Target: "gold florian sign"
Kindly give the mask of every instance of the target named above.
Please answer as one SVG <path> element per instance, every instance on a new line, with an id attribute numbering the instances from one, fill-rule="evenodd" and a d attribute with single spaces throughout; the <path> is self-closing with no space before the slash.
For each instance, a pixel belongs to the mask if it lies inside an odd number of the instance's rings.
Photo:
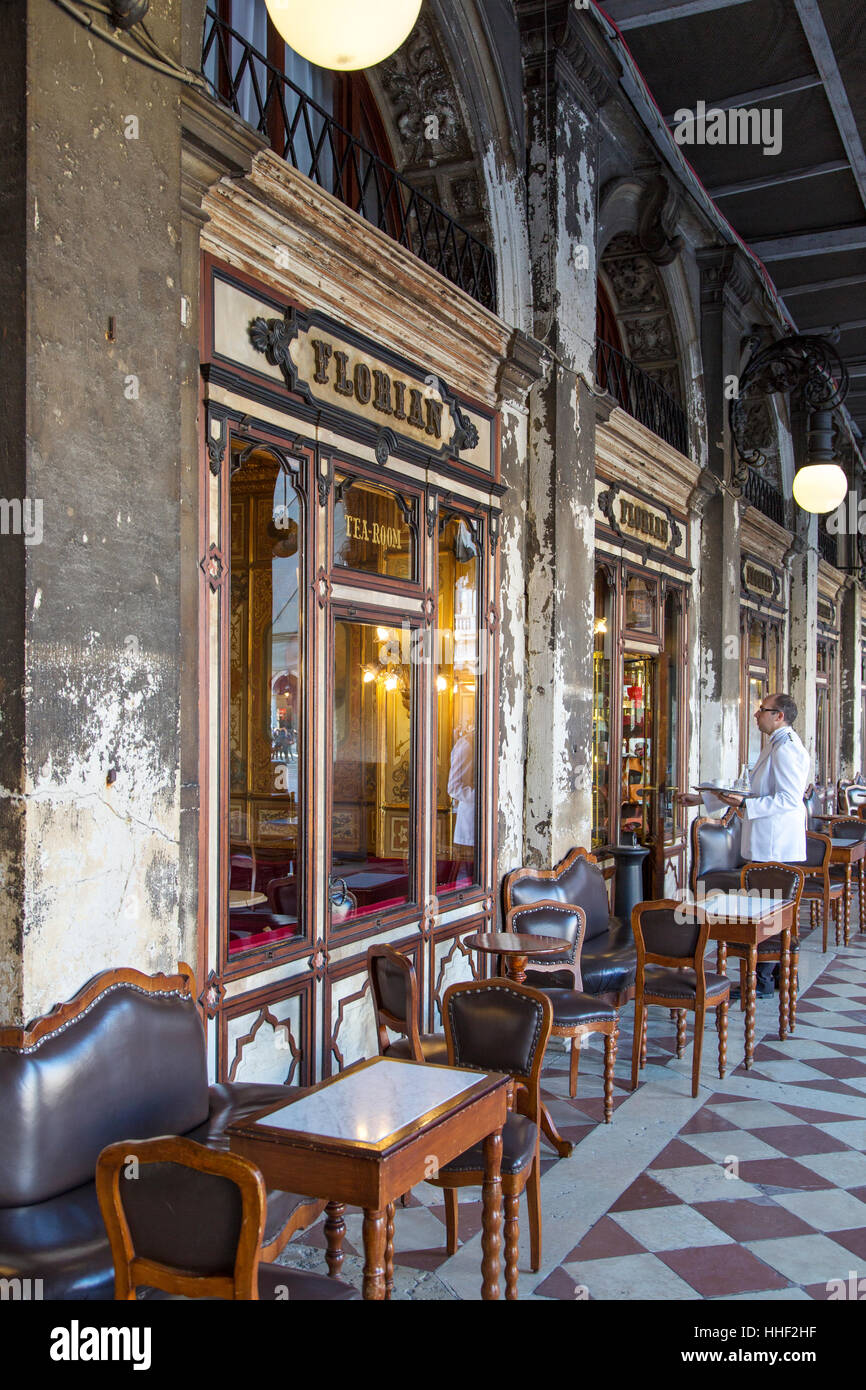
<path id="1" fill-rule="evenodd" d="M 771 600 L 775 599 L 779 589 L 779 584 L 773 569 L 758 562 L 751 558 L 745 558 L 742 563 L 742 588 L 748 593 L 758 597 Z"/>
<path id="2" fill-rule="evenodd" d="M 618 498 L 619 527 L 622 532 L 628 535 L 662 547 L 667 547 L 669 540 L 669 524 L 666 515 L 645 504 L 622 497 Z"/>

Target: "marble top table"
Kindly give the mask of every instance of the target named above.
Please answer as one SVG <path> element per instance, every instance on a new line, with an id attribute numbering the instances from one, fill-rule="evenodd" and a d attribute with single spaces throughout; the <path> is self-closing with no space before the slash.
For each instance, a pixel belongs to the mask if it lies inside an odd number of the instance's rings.
<path id="1" fill-rule="evenodd" d="M 253 1160 L 270 1187 L 327 1200 L 326 1230 L 329 1274 L 336 1277 L 342 1266 L 343 1207 L 347 1204 L 363 1207 L 364 1278 L 364 1299 L 389 1299 L 393 1286 L 394 1203 L 428 1175 L 431 1153 L 441 1167 L 480 1141 L 484 1143 L 485 1175 L 482 1190 L 482 1300 L 499 1299 L 502 1128 L 505 1123 L 510 1076 L 376 1057 L 358 1063 L 286 1105 L 278 1104 L 227 1127 L 230 1149 Z"/>
<path id="2" fill-rule="evenodd" d="M 229 890 L 229 909 L 250 908 L 268 902 L 266 894 L 244 890 Z"/>

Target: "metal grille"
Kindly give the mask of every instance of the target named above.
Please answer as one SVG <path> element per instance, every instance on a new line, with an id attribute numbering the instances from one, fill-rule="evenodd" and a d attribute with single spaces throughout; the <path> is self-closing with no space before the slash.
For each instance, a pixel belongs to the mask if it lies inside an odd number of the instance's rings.
<path id="1" fill-rule="evenodd" d="M 217 98 L 266 137 L 274 150 L 295 168 L 401 244 L 424 262 L 492 311 L 496 310 L 494 253 L 436 204 L 417 190 L 266 59 L 209 7 L 206 11 L 202 71 Z"/>
<path id="2" fill-rule="evenodd" d="M 763 514 L 781 526 L 788 527 L 788 509 L 783 494 L 755 469 L 749 466 L 743 490 L 745 498 Z"/>
<path id="3" fill-rule="evenodd" d="M 599 337 L 596 341 L 596 381 L 598 386 L 609 393 L 624 410 L 684 455 L 690 456 L 688 419 L 684 410 L 663 388 L 638 366 Z"/>
<path id="4" fill-rule="evenodd" d="M 838 536 L 827 532 L 826 527 L 826 519 L 822 518 L 818 526 L 818 546 L 819 552 L 826 562 L 836 567 L 838 563 Z"/>

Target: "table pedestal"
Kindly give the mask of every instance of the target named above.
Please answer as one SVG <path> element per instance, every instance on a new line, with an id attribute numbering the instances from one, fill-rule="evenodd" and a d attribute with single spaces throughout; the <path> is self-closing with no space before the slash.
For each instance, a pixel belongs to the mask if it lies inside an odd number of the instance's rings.
<path id="1" fill-rule="evenodd" d="M 613 915 L 628 926 L 631 922 L 632 907 L 644 900 L 643 875 L 643 862 L 650 852 L 645 846 L 620 844 L 608 847 L 606 853 L 616 860 L 615 889 Z"/>

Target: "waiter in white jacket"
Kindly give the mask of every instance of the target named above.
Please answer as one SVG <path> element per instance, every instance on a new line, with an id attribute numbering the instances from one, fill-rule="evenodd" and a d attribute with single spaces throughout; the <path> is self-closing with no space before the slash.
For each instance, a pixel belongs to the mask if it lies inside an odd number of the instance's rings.
<path id="1" fill-rule="evenodd" d="M 753 795 L 747 799 L 732 793 L 718 793 L 721 800 L 732 806 L 743 806 L 741 852 L 745 861 L 802 863 L 805 859 L 807 814 L 803 798 L 809 779 L 810 762 L 808 753 L 792 725 L 797 713 L 797 705 L 789 694 L 777 693 L 765 697 L 755 714 L 759 731 L 769 738 L 750 774 L 750 788 Z M 760 995 L 772 993 L 772 965 L 765 964 L 758 967 Z"/>

